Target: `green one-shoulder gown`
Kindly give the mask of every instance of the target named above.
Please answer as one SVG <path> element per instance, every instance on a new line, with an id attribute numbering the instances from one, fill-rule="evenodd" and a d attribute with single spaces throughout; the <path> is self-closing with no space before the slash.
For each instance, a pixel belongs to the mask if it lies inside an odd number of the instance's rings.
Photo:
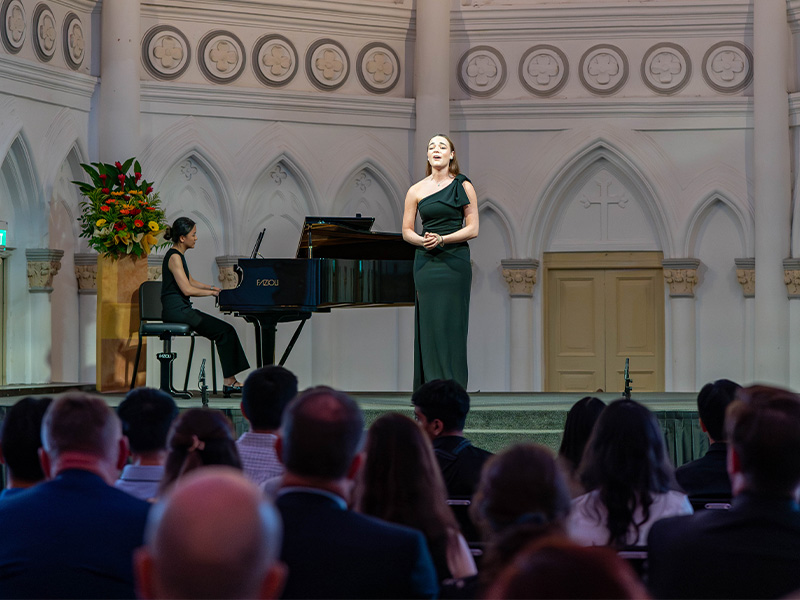
<path id="1" fill-rule="evenodd" d="M 419 246 L 416 250 L 414 265 L 414 278 L 416 291 L 415 308 L 414 389 L 433 379 L 453 379 L 466 388 L 468 375 L 467 358 L 467 341 L 472 273 L 469 247 L 466 241 L 428 250 Z M 470 203 L 462 183 L 470 180 L 460 173 L 448 186 L 422 199 L 418 205 L 424 231 L 447 236 L 463 227 L 463 208 Z"/>

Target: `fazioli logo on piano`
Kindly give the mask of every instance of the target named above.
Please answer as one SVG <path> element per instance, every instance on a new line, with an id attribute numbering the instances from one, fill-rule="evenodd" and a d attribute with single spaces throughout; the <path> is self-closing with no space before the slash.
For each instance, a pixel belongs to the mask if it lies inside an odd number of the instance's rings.
<path id="1" fill-rule="evenodd" d="M 256 287 L 279 287 L 279 279 L 256 279 Z"/>

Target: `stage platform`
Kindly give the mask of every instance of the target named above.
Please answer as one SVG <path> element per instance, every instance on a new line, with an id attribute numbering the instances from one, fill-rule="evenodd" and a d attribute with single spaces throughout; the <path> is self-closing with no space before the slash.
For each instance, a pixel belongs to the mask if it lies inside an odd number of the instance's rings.
<path id="1" fill-rule="evenodd" d="M 575 393 L 539 393 L 475 392 L 470 394 L 471 404 L 465 434 L 477 446 L 496 452 L 514 443 L 531 442 L 545 445 L 557 452 L 567 412 L 573 404 L 585 394 Z M 699 428 L 696 409 L 696 393 L 634 393 L 632 398 L 642 403 L 655 413 L 664 432 L 669 454 L 677 466 L 703 455 L 708 447 L 707 438 Z M 406 392 L 351 392 L 364 412 L 367 425 L 386 412 L 399 412 L 413 418 L 413 410 L 410 400 L 411 394 Z M 57 395 L 73 389 L 96 394 L 93 384 L 64 383 L 33 386 L 8 386 L 0 388 L 0 416 L 4 415 L 6 408 L 25 396 Z M 232 418 L 238 434 L 246 429 L 246 423 L 242 417 L 239 398 L 224 399 L 221 394 L 209 395 L 209 407 L 222 410 Z M 176 403 L 182 409 L 202 406 L 199 390 L 195 390 L 193 399 L 177 399 Z M 124 393 L 99 394 L 111 406 L 115 408 L 124 397 Z M 619 394 L 599 393 L 594 395 L 608 403 L 618 398 Z"/>

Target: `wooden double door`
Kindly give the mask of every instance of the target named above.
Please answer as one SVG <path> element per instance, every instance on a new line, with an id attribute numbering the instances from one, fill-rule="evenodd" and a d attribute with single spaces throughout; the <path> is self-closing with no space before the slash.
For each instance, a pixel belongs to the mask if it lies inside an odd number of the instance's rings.
<path id="1" fill-rule="evenodd" d="M 544 255 L 545 279 L 544 301 L 545 391 L 588 393 L 600 390 L 611 392 L 623 392 L 625 359 L 629 358 L 634 392 L 664 391 L 664 284 L 661 252 L 604 252 L 600 253 L 553 253 Z"/>

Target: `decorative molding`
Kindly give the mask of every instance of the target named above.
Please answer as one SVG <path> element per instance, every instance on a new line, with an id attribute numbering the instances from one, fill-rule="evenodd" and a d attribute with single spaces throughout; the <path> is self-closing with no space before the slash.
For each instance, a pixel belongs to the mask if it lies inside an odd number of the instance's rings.
<path id="1" fill-rule="evenodd" d="M 398 83 L 400 76 L 400 60 L 396 52 L 389 46 L 381 42 L 374 42 L 365 46 L 360 52 L 356 61 L 356 74 L 362 86 L 368 91 L 378 94 L 386 93 L 392 90 Z"/>
<path id="2" fill-rule="evenodd" d="M 504 86 L 507 76 L 507 69 L 505 61 L 501 53 L 496 49 L 490 46 L 482 45 L 471 48 L 462 55 L 459 61 L 456 73 L 458 82 L 462 89 L 473 97 L 484 98 L 492 96 Z"/>
<path id="3" fill-rule="evenodd" d="M 142 41 L 141 53 L 143 65 L 149 74 L 159 80 L 166 81 L 175 80 L 185 73 L 191 62 L 191 47 L 188 39 L 183 32 L 175 27 L 167 25 L 159 25 L 150 29 L 145 35 Z"/>
<path id="4" fill-rule="evenodd" d="M 784 276 L 784 281 L 786 285 L 789 299 L 795 299 L 800 298 L 800 258 L 789 258 L 783 260 Z"/>
<path id="5" fill-rule="evenodd" d="M 245 67 L 246 59 L 245 47 L 239 38 L 233 33 L 223 30 L 216 30 L 208 33 L 201 39 L 198 45 L 198 66 L 203 75 L 212 83 L 223 84 L 231 83 L 240 77 Z"/>
<path id="6" fill-rule="evenodd" d="M 54 14 L 48 5 L 40 2 L 35 8 L 32 21 L 34 34 L 33 39 L 34 51 L 41 62 L 48 62 L 54 56 L 57 45 L 57 40 L 58 30 Z"/>
<path id="7" fill-rule="evenodd" d="M 713 45 L 706 53 L 703 59 L 703 76 L 707 84 L 717 92 L 730 94 L 740 92 L 749 86 L 753 78 L 753 55 L 749 48 L 739 42 L 731 41 L 724 41 Z"/>
<path id="8" fill-rule="evenodd" d="M 745 298 L 753 298 L 755 295 L 755 258 L 736 258 L 734 260 L 736 267 L 737 279 L 743 290 L 743 294 Z"/>
<path id="9" fill-rule="evenodd" d="M 43 91 L 47 90 L 47 98 L 60 106 L 64 106 L 85 112 L 89 112 L 91 108 L 91 101 L 99 78 L 85 74 L 57 68 L 50 64 L 43 64 L 32 62 L 26 64 L 25 70 L 21 70 L 17 59 L 0 54 L 0 78 L 6 86 L 11 82 L 22 84 L 31 88 L 23 87 L 24 93 L 19 93 L 20 96 L 41 101 L 43 95 Z"/>
<path id="10" fill-rule="evenodd" d="M 156 281 L 161 280 L 162 276 L 164 254 L 150 253 L 147 258 L 148 264 L 148 281 Z"/>
<path id="11" fill-rule="evenodd" d="M 697 271 L 701 263 L 700 259 L 685 258 L 680 259 L 665 259 L 662 261 L 663 273 L 665 280 L 669 285 L 670 291 L 670 297 L 694 297 L 695 288 L 698 283 Z"/>
<path id="12" fill-rule="evenodd" d="M 18 53 L 23 47 L 27 34 L 25 8 L 21 0 L 4 0 L 0 13 L 0 19 L 3 21 L 0 24 L 0 35 L 3 45 L 9 53 L 14 54 Z"/>
<path id="13" fill-rule="evenodd" d="M 98 255 L 95 253 L 76 253 L 73 258 L 74 260 L 74 269 L 78 285 L 78 294 L 97 294 L 97 267 Z"/>
<path id="14" fill-rule="evenodd" d="M 290 40 L 278 34 L 272 34 L 261 37 L 254 46 L 252 54 L 252 62 L 255 75 L 261 82 L 270 87 L 281 87 L 289 83 L 295 76 L 298 70 L 299 62 L 297 50 Z"/>
<path id="15" fill-rule="evenodd" d="M 343 45 L 332 39 L 325 38 L 318 40 L 311 45 L 306 54 L 306 72 L 312 84 L 319 89 L 325 91 L 333 91 L 343 86 L 349 76 L 350 68 L 350 59 Z"/>
<path id="16" fill-rule="evenodd" d="M 569 69 L 568 60 L 566 56 L 561 50 L 554 46 L 541 44 L 528 49 L 523 55 L 519 64 L 519 79 L 523 86 L 534 95 L 541 97 L 549 97 L 561 90 L 568 81 Z"/>
<path id="17" fill-rule="evenodd" d="M 223 289 L 234 289 L 238 284 L 238 277 L 234 269 L 238 264 L 239 258 L 245 258 L 244 256 L 228 255 L 224 255 L 215 257 L 219 272 L 218 279 Z"/>
<path id="18" fill-rule="evenodd" d="M 86 54 L 86 41 L 81 20 L 76 13 L 68 13 L 64 20 L 62 35 L 63 41 L 63 51 L 66 64 L 73 70 L 78 70 L 82 64 Z"/>
<path id="19" fill-rule="evenodd" d="M 64 250 L 50 249 L 26 249 L 28 288 L 31 293 L 51 293 L 53 290 L 52 284 L 54 276 L 57 274 L 61 267 L 61 259 L 64 254 Z"/>
<path id="20" fill-rule="evenodd" d="M 510 297 L 531 297 L 533 293 L 533 288 L 536 283 L 537 277 L 537 271 L 539 267 L 539 261 L 535 259 L 501 259 L 501 269 L 502 275 L 509 288 Z"/>
<path id="21" fill-rule="evenodd" d="M 675 94 L 687 85 L 691 77 L 692 68 L 690 58 L 686 50 L 677 44 L 662 42 L 651 47 L 646 53 L 642 61 L 641 70 L 642 79 L 646 86 L 658 94 L 666 95 Z"/>
<path id="22" fill-rule="evenodd" d="M 612 95 L 621 89 L 627 81 L 629 71 L 627 58 L 623 51 L 615 46 L 607 44 L 601 44 L 592 47 L 584 53 L 580 60 L 579 67 L 579 77 L 585 88 L 592 93 L 603 96 Z"/>

